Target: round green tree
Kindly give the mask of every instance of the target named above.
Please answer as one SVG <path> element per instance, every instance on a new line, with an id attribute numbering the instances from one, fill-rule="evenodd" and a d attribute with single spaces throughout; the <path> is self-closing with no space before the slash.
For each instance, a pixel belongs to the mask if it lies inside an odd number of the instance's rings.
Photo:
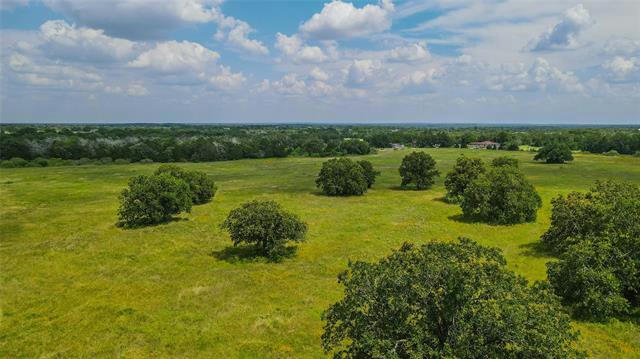
<path id="1" fill-rule="evenodd" d="M 512 224 L 536 221 L 537 211 L 541 206 L 541 199 L 534 187 L 530 184 L 519 170 L 513 167 L 506 167 L 495 167 L 473 181 L 464 192 L 461 204 L 462 211 L 465 217 L 490 223 L 505 224 Z"/>
<path id="2" fill-rule="evenodd" d="M 402 180 L 401 185 L 404 189 L 408 184 L 415 184 L 417 189 L 425 189 L 431 187 L 435 182 L 435 177 L 439 176 L 440 172 L 436 168 L 436 162 L 430 155 L 424 152 L 413 152 L 403 158 L 399 171 Z"/>
<path id="3" fill-rule="evenodd" d="M 171 217 L 184 211 L 190 212 L 192 204 L 191 195 L 188 184 L 182 180 L 168 174 L 147 176 L 143 175 L 131 178 L 129 182 L 128 187 L 123 190 L 120 196 L 121 203 L 118 212 L 119 220 L 119 224 L 126 227 L 133 227 L 160 223 L 168 221 Z"/>
<path id="4" fill-rule="evenodd" d="M 277 259 L 283 254 L 287 242 L 303 242 L 308 226 L 294 214 L 287 212 L 276 201 L 261 201 L 255 200 L 244 204 L 230 212 L 220 227 L 228 231 L 234 246 L 244 243 L 255 245 L 261 254 L 272 259 Z"/>
<path id="5" fill-rule="evenodd" d="M 564 313 L 558 299 L 544 282 L 529 286 L 526 280 L 506 268 L 506 262 L 499 249 L 483 247 L 470 240 L 462 239 L 456 243 L 441 243 L 433 242 L 418 248 L 406 244 L 399 250 L 377 263 L 354 262 L 349 264 L 349 270 L 339 275 L 339 281 L 344 287 L 344 297 L 325 311 L 322 318 L 326 321 L 322 341 L 324 350 L 338 358 L 583 358 L 584 354 L 573 349 L 578 335 L 572 330 L 568 316 Z"/>
<path id="6" fill-rule="evenodd" d="M 451 171 L 446 175 L 445 182 L 445 187 L 447 191 L 446 199 L 452 202 L 457 202 L 461 199 L 464 192 L 471 182 L 483 174 L 486 170 L 481 159 L 477 158 L 468 158 L 463 155 L 457 158 L 456 163 Z"/>
<path id="7" fill-rule="evenodd" d="M 367 191 L 369 182 L 362 166 L 356 162 L 348 158 L 336 158 L 324 162 L 316 180 L 316 186 L 325 194 L 331 196 L 338 196 L 361 195 Z"/>
<path id="8" fill-rule="evenodd" d="M 362 167 L 366 181 L 367 181 L 367 188 L 371 188 L 374 183 L 377 176 L 380 175 L 380 172 L 375 170 L 371 162 L 370 162 L 366 160 L 361 160 L 357 162 L 361 167 Z"/>
<path id="9" fill-rule="evenodd" d="M 553 142 L 548 144 L 541 148 L 535 156 L 533 160 L 541 160 L 547 163 L 564 163 L 567 161 L 572 161 L 573 159 L 571 150 L 567 144 L 559 142 Z"/>
<path id="10" fill-rule="evenodd" d="M 213 180 L 203 172 L 199 171 L 187 171 L 178 166 L 169 164 L 162 164 L 155 172 L 156 175 L 161 174 L 167 174 L 183 180 L 189 185 L 189 189 L 191 193 L 192 202 L 195 204 L 201 204 L 209 202 L 215 195 L 217 189 Z"/>

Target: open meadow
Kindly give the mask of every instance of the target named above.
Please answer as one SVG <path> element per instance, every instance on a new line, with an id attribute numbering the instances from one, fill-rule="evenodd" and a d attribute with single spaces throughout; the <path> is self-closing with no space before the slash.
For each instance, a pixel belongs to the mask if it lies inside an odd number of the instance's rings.
<path id="1" fill-rule="evenodd" d="M 548 228 L 552 197 L 575 190 L 586 191 L 599 179 L 616 179 L 640 184 L 640 157 L 575 154 L 574 162 L 558 165 L 533 162 L 534 153 L 457 149 L 426 149 L 434 158 L 441 173 L 434 187 L 425 191 L 401 190 L 398 168 L 403 157 L 413 150 L 385 150 L 366 156 L 381 173 L 372 189 L 361 197 L 329 197 L 321 195 L 313 182 L 325 158 L 289 158 L 178 164 L 185 168 L 207 172 L 219 188 L 213 202 L 193 207 L 193 211 L 167 224 L 135 229 L 117 228 L 118 195 L 133 175 L 152 173 L 159 164 L 146 164 L 0 169 L 0 295 L 1 301 L 0 358 L 109 357 L 307 358 L 324 357 L 320 343 L 323 324 L 320 313 L 343 295 L 336 278 L 350 260 L 373 261 L 389 254 L 404 242 L 452 241 L 461 236 L 502 249 L 511 269 L 532 281 L 546 278 L 545 263 L 555 259 L 537 246 L 540 236 Z M 444 202 L 444 176 L 461 153 L 488 161 L 502 154 L 518 158 L 522 170 L 543 199 L 537 222 L 507 226 L 471 223 L 462 218 L 460 206 Z M 297 245 L 296 255 L 276 264 L 254 256 L 246 247 L 233 248 L 229 236 L 218 227 L 232 208 L 252 199 L 273 199 L 308 223 L 307 241 Z M 606 323 L 574 322 L 581 333 L 580 347 L 596 358 L 640 358 L 640 312 L 631 317 Z"/>

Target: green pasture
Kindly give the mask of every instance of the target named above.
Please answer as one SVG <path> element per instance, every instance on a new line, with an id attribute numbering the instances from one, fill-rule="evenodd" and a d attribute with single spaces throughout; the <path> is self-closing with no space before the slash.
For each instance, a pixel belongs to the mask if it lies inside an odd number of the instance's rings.
<path id="1" fill-rule="evenodd" d="M 152 173 L 159 164 L 145 164 L 10 169 L 0 169 L 0 358 L 148 357 L 217 358 L 324 358 L 320 343 L 322 310 L 342 296 L 336 277 L 349 260 L 377 260 L 405 242 L 450 241 L 463 236 L 503 250 L 511 269 L 531 280 L 545 279 L 545 263 L 554 260 L 536 245 L 549 224 L 550 200 L 558 194 L 587 189 L 597 180 L 611 178 L 640 183 L 640 157 L 577 154 L 571 164 L 551 165 L 532 162 L 533 153 L 458 149 L 427 149 L 437 162 L 442 175 L 432 189 L 423 191 L 401 190 L 398 166 L 409 150 L 385 150 L 367 157 L 382 174 L 374 186 L 364 197 L 326 197 L 317 192 L 314 181 L 323 158 L 293 158 L 181 164 L 186 168 L 205 171 L 215 179 L 219 189 L 214 200 L 167 224 L 137 229 L 122 229 L 116 226 L 118 195 L 132 175 Z M 489 159 L 501 155 L 517 156 L 528 179 L 534 184 L 544 201 L 535 223 L 504 226 L 465 222 L 457 205 L 444 203 L 444 176 L 460 153 Z M 307 241 L 298 245 L 296 256 L 275 264 L 252 256 L 245 248 L 232 248 L 229 236 L 218 227 L 230 210 L 251 199 L 273 199 L 301 217 L 309 226 Z M 640 320 L 637 316 L 603 324 L 575 322 L 581 333 L 580 347 L 596 358 L 640 358 Z"/>

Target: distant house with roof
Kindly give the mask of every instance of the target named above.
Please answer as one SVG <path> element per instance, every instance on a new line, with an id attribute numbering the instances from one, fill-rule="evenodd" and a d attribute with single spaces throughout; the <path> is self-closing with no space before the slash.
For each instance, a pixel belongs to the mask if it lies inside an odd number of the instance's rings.
<path id="1" fill-rule="evenodd" d="M 500 147 L 500 143 L 495 142 L 491 141 L 483 141 L 479 142 L 472 142 L 467 145 L 468 148 L 473 149 L 499 149 Z"/>

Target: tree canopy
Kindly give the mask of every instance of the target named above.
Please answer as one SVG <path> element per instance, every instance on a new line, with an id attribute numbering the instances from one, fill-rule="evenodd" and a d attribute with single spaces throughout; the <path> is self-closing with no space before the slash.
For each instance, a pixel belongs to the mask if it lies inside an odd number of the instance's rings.
<path id="1" fill-rule="evenodd" d="M 126 227 L 133 227 L 145 225 L 155 224 L 167 221 L 173 216 L 185 211 L 190 212 L 192 204 L 191 195 L 188 184 L 182 180 L 169 174 L 161 174 L 148 176 L 142 175 L 131 178 L 129 182 L 128 187 L 123 190 L 120 196 L 121 204 L 118 212 L 119 224 Z"/>
<path id="2" fill-rule="evenodd" d="M 367 188 L 371 188 L 375 182 L 377 176 L 380 175 L 380 172 L 375 170 L 371 162 L 366 160 L 361 160 L 357 162 L 357 163 L 362 167 L 367 184 Z"/>
<path id="3" fill-rule="evenodd" d="M 640 186 L 616 181 L 599 182 L 587 193 L 572 192 L 565 197 L 561 195 L 552 201 L 551 227 L 542 237 L 542 243 L 556 253 L 560 254 L 560 261 L 548 264 L 548 277 L 556 292 L 563 297 L 563 302 L 571 308 L 577 316 L 598 320 L 605 320 L 611 316 L 626 313 L 632 308 L 640 305 L 640 219 Z"/>
<path id="4" fill-rule="evenodd" d="M 445 187 L 447 190 L 447 199 L 452 202 L 456 202 L 460 201 L 465 190 L 469 185 L 470 183 L 481 175 L 486 171 L 484 164 L 480 158 L 469 158 L 463 155 L 457 158 L 456 163 L 451 171 L 446 175 L 445 182 Z"/>
<path id="5" fill-rule="evenodd" d="M 534 156 L 534 160 L 541 160 L 547 163 L 564 163 L 567 161 L 572 161 L 573 159 L 572 153 L 570 148 L 567 144 L 559 142 L 551 142 L 540 149 L 536 155 Z"/>
<path id="6" fill-rule="evenodd" d="M 455 243 L 443 243 L 433 242 L 417 248 L 408 244 L 377 263 L 349 262 L 349 269 L 339 275 L 339 281 L 344 287 L 344 297 L 325 311 L 322 317 L 326 322 L 322 339 L 324 349 L 336 358 L 581 358 L 585 354 L 573 349 L 578 334 L 572 330 L 568 316 L 563 312 L 558 299 L 544 282 L 529 286 L 526 280 L 506 268 L 506 262 L 499 249 L 483 247 L 468 239 L 462 239 Z"/>
<path id="7" fill-rule="evenodd" d="M 401 185 L 404 189 L 408 184 L 415 184 L 417 189 L 425 189 L 431 187 L 435 182 L 435 177 L 439 176 L 440 172 L 436 168 L 436 162 L 430 155 L 424 152 L 413 152 L 403 158 L 399 171 L 402 180 Z"/>
<path id="8" fill-rule="evenodd" d="M 334 158 L 323 163 L 322 167 L 317 177 L 316 182 L 317 187 L 321 189 L 324 194 L 331 196 L 338 196 L 361 195 L 365 193 L 369 187 L 370 179 L 366 175 L 376 177 L 371 173 L 366 174 L 362 165 L 348 158 Z"/>
<path id="9" fill-rule="evenodd" d="M 287 242 L 300 242 L 304 241 L 307 229 L 307 225 L 296 215 L 286 211 L 275 201 L 261 201 L 256 200 L 246 203 L 231 211 L 220 227 L 228 231 L 234 246 L 244 243 L 249 244 L 254 244 L 263 255 L 275 260 L 282 256 Z"/>
<path id="10" fill-rule="evenodd" d="M 202 204 L 210 201 L 214 196 L 217 189 L 213 180 L 206 175 L 206 173 L 199 171 L 187 171 L 178 166 L 169 164 L 163 164 L 153 173 L 157 175 L 166 173 L 184 181 L 188 184 L 193 204 Z"/>
<path id="11" fill-rule="evenodd" d="M 534 187 L 528 182 L 524 176 L 517 168 L 509 166 L 491 168 L 488 172 L 472 181 L 463 194 L 461 205 L 464 216 L 468 218 L 496 224 L 512 224 L 536 221 L 537 213 L 542 204 L 541 199 Z"/>

